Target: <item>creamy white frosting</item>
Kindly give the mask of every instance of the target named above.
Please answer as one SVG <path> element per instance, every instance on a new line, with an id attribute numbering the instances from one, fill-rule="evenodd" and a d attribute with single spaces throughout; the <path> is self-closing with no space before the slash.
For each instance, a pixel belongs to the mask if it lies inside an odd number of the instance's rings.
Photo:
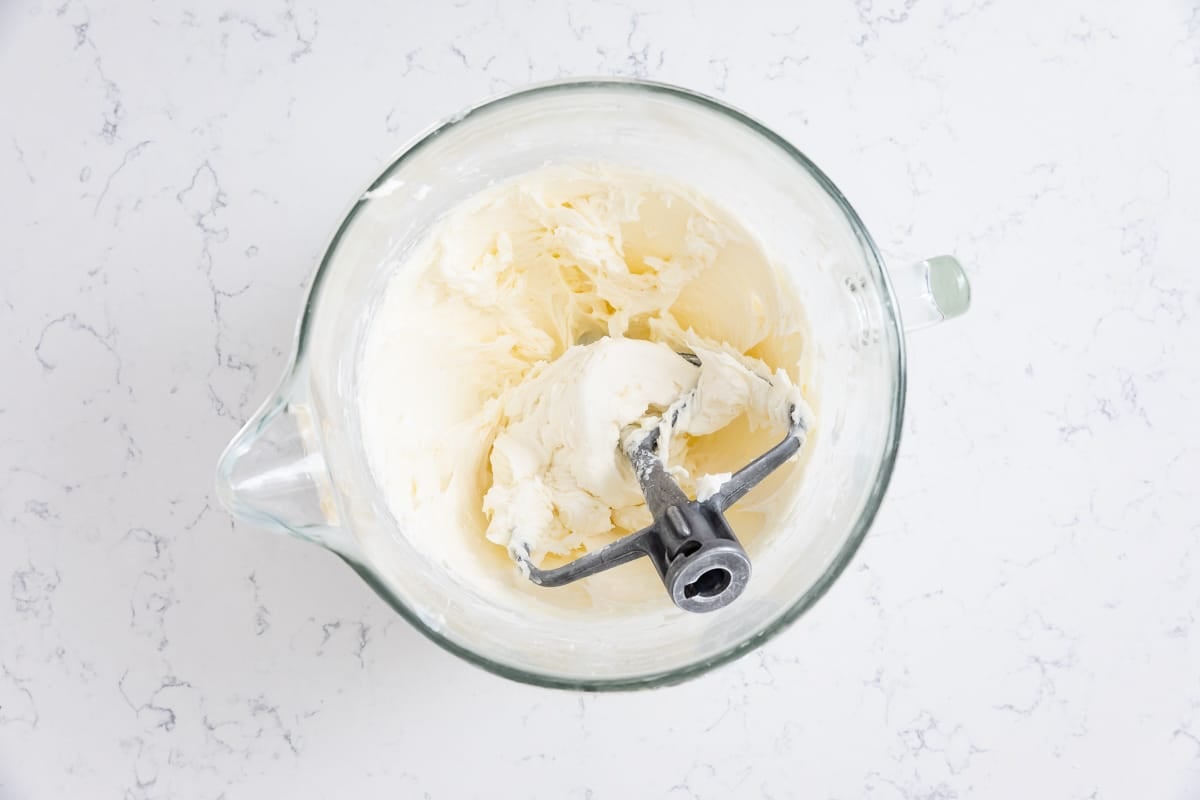
<path id="1" fill-rule="evenodd" d="M 778 441 L 795 415 L 811 417 L 798 385 L 805 327 L 795 298 L 755 239 L 727 213 L 686 189 L 648 175 L 609 168 L 549 167 L 494 187 L 453 210 L 399 265 L 371 319 L 360 374 L 360 415 L 373 474 L 405 536 L 433 561 L 479 592 L 520 592 L 544 601 L 582 605 L 666 599 L 634 568 L 568 589 L 531 589 L 507 554 L 526 553 L 539 566 L 558 566 L 651 522 L 621 441 L 659 425 L 661 450 L 680 485 L 691 494 L 710 495 L 734 471 Z M 751 540 L 779 519 L 795 489 L 796 470 L 784 468 L 785 475 L 750 494 L 733 520 L 742 538 Z M 699 368 L 679 353 L 698 355 Z"/>

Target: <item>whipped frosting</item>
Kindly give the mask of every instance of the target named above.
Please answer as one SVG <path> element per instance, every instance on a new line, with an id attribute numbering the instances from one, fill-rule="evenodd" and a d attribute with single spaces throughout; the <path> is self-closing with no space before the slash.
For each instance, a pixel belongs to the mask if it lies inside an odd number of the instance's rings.
<path id="1" fill-rule="evenodd" d="M 547 167 L 493 187 L 453 210 L 401 260 L 370 320 L 359 375 L 359 413 L 374 479 L 405 536 L 432 561 L 480 593 L 523 594 L 544 602 L 586 607 L 668 600 L 643 569 L 621 568 L 561 589 L 532 587 L 513 559 L 523 555 L 540 567 L 558 566 L 643 527 L 652 521 L 622 447 L 658 427 L 661 453 L 685 492 L 702 499 L 718 491 L 729 474 L 766 450 L 798 419 L 813 424 L 803 393 L 804 325 L 798 302 L 765 252 L 735 218 L 686 188 L 643 173 L 601 167 Z M 747 547 L 787 511 L 799 474 L 790 464 L 744 499 L 730 517 Z M 697 355 L 699 366 L 679 354 Z"/>

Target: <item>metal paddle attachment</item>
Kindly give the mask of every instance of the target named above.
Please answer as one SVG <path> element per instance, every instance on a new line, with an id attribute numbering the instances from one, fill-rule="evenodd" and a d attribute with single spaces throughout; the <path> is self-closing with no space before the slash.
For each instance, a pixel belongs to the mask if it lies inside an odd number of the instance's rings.
<path id="1" fill-rule="evenodd" d="M 728 605 L 744 591 L 751 575 L 751 562 L 723 513 L 801 449 L 807 431 L 795 407 L 789 409 L 789 431 L 782 441 L 731 476 L 714 495 L 703 501 L 689 499 L 669 473 L 658 452 L 659 430 L 654 429 L 624 453 L 632 465 L 654 521 L 651 525 L 561 567 L 543 570 L 533 565 L 527 557 L 520 559 L 534 584 L 547 587 L 562 586 L 645 556 L 649 556 L 675 605 L 688 612 L 709 612 Z M 699 359 L 691 354 L 680 354 L 695 364 Z"/>

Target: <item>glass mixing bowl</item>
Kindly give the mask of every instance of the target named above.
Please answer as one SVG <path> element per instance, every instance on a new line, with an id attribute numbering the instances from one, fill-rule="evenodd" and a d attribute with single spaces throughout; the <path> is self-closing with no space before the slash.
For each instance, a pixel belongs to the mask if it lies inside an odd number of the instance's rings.
<path id="1" fill-rule="evenodd" d="M 899 299 L 911 329 L 964 312 L 970 294 L 959 262 L 941 255 L 890 276 L 856 212 L 829 179 L 801 153 L 766 127 L 716 100 L 674 87 L 642 82 L 601 80 L 545 84 L 481 104 L 436 127 L 402 152 L 353 205 L 334 233 L 313 281 L 299 328 L 294 358 L 278 389 L 230 444 L 218 467 L 218 495 L 235 516 L 318 543 L 337 553 L 394 609 L 443 647 L 502 676 L 545 686 L 602 689 L 646 687 L 686 679 L 743 654 L 776 634 L 816 602 L 845 568 L 871 525 L 891 476 L 899 443 L 905 395 L 905 356 Z M 367 462 L 356 406 L 359 358 L 370 315 L 394 265 L 447 211 L 489 185 L 551 163 L 614 163 L 658 174 L 695 189 L 732 211 L 783 268 L 804 302 L 813 354 L 819 422 L 809 440 L 795 517 L 751 549 L 755 572 L 744 595 L 727 608 L 708 614 L 688 614 L 673 608 L 664 594 L 663 613 L 632 618 L 526 614 L 485 600 L 410 545 L 383 502 Z"/>

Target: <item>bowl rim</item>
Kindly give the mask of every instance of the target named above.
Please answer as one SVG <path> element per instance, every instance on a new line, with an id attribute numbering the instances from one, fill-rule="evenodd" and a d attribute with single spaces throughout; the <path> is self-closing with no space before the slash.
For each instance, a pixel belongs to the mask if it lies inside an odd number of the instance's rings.
<path id="1" fill-rule="evenodd" d="M 882 258 L 860 217 L 831 179 L 797 148 L 760 121 L 716 98 L 680 86 L 641 79 L 600 77 L 542 82 L 492 97 L 432 125 L 399 149 L 349 208 L 327 244 L 311 283 L 299 324 L 289 378 L 296 372 L 304 356 L 321 286 L 340 241 L 375 191 L 408 159 L 443 134 L 481 114 L 537 97 L 568 92 L 643 92 L 667 96 L 733 120 L 778 149 L 805 169 L 843 212 L 879 282 L 881 304 L 884 310 L 883 338 L 890 351 L 896 375 L 885 447 L 865 505 L 850 533 L 820 577 L 782 614 L 751 636 L 715 654 L 683 665 L 644 674 L 618 677 L 563 676 L 522 668 L 488 658 L 429 626 L 376 576 L 370 567 L 344 551 L 336 553 L 400 616 L 441 648 L 489 672 L 511 680 L 542 687 L 586 691 L 622 691 L 671 685 L 690 680 L 747 654 L 787 628 L 821 599 L 853 559 L 876 517 L 893 473 L 901 436 L 906 394 L 906 352 L 896 296 Z"/>

